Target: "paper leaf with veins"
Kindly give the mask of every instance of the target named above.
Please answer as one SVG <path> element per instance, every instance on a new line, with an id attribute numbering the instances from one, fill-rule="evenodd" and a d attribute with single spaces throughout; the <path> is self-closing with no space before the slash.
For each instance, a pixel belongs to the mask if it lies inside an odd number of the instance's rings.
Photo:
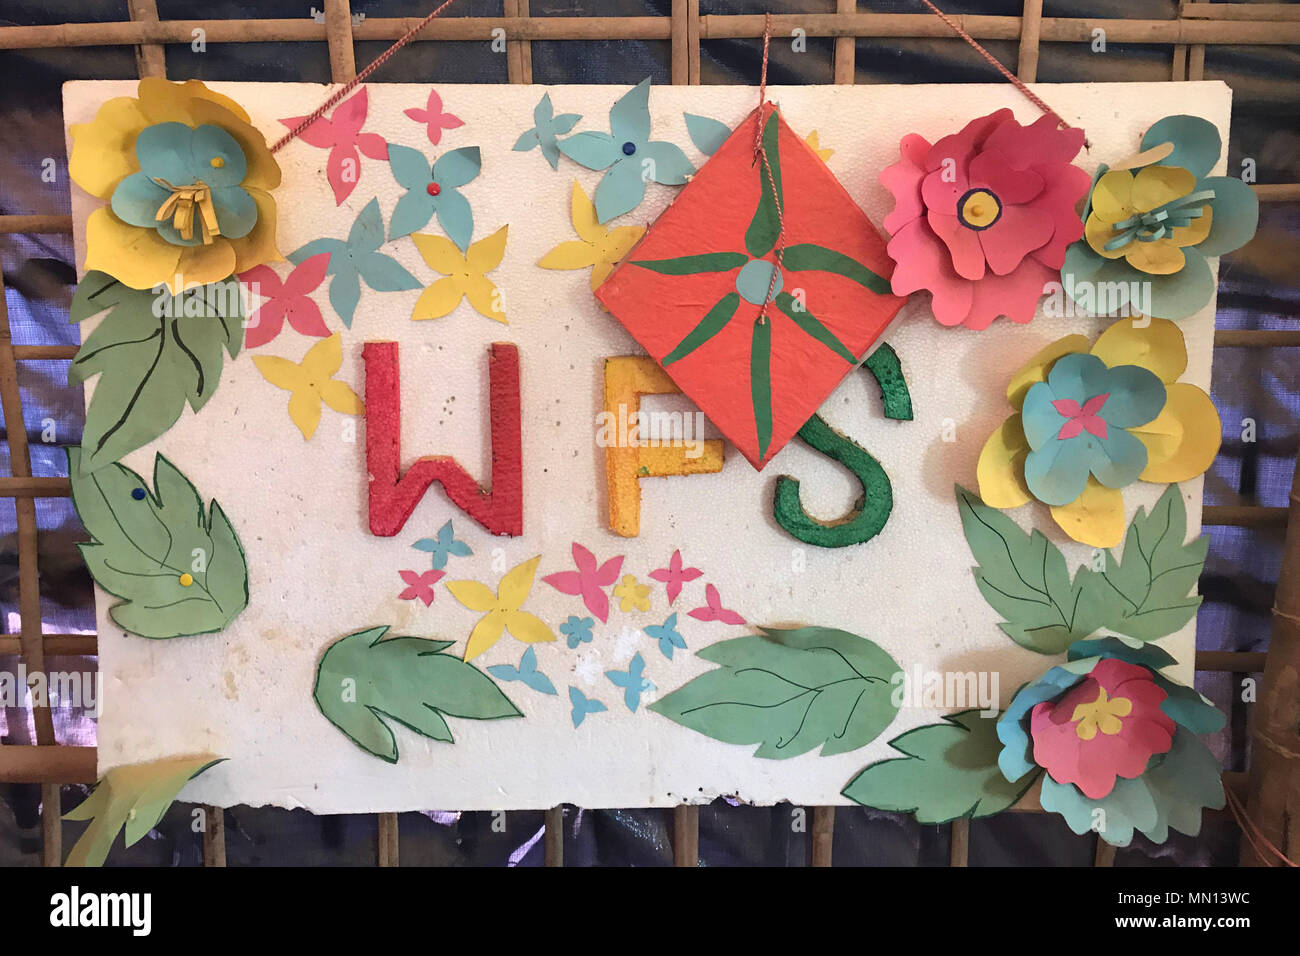
<path id="1" fill-rule="evenodd" d="M 397 741 L 387 721 L 394 721 L 428 738 L 454 744 L 454 737 L 444 717 L 487 720 L 524 716 L 488 676 L 454 655 L 444 653 L 454 642 L 411 637 L 384 638 L 389 628 L 383 625 L 355 632 L 328 646 L 319 663 L 313 697 L 324 716 L 362 749 L 392 764 L 398 761 Z"/>
<path id="2" fill-rule="evenodd" d="M 205 516 L 202 498 L 189 480 L 160 453 L 155 458 L 153 494 L 139 475 L 116 462 L 88 475 L 81 470 L 81 448 L 67 449 L 73 503 L 92 540 L 78 546 L 97 584 L 113 596 L 125 599 L 109 609 L 110 618 L 121 628 L 142 637 L 160 639 L 222 631 L 248 604 L 248 574 L 242 545 L 220 505 L 214 500 Z"/>
<path id="3" fill-rule="evenodd" d="M 701 658 L 720 665 L 650 705 L 649 709 L 700 733 L 726 743 L 759 745 L 755 757 L 778 759 L 796 756 L 820 747 L 822 757 L 853 751 L 875 739 L 893 720 L 898 709 L 893 701 L 894 677 L 900 669 L 892 657 L 872 641 L 844 631 L 817 626 L 789 630 L 762 628 L 763 634 L 716 642 L 697 653 Z"/>
<path id="4" fill-rule="evenodd" d="M 89 272 L 79 284 L 70 307 L 70 322 L 81 322 L 110 308 L 95 330 L 88 335 L 69 366 L 68 383 L 74 386 L 98 375 L 86 419 L 81 446 L 87 451 L 81 466 L 92 472 L 161 436 L 178 420 L 187 402 L 197 414 L 218 388 L 224 364 L 223 348 L 232 359 L 238 355 L 243 341 L 243 314 L 239 283 L 234 280 L 196 288 L 164 301 L 151 290 L 134 290 L 101 272 Z"/>

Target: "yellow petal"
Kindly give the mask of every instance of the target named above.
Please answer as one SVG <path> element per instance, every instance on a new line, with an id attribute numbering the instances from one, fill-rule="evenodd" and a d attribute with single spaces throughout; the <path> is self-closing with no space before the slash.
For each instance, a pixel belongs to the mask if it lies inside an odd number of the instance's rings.
<path id="1" fill-rule="evenodd" d="M 300 430 L 305 440 L 310 440 L 318 427 L 322 413 L 320 390 L 308 387 L 299 389 L 291 393 L 288 405 L 288 412 L 291 419 Z"/>
<path id="2" fill-rule="evenodd" d="M 443 317 L 453 311 L 459 304 L 463 297 L 462 284 L 458 278 L 447 277 L 437 280 L 423 291 L 414 306 L 411 318 L 415 320 L 425 320 Z"/>
<path id="3" fill-rule="evenodd" d="M 1099 358 L 1109 367 L 1124 365 L 1137 365 L 1149 370 L 1167 384 L 1176 381 L 1186 368 L 1187 360 L 1185 341 L 1181 330 L 1175 322 L 1159 318 L 1143 319 L 1140 325 L 1137 320 L 1125 318 L 1116 322 L 1103 332 L 1091 349 L 1091 353 Z"/>
<path id="4" fill-rule="evenodd" d="M 476 581 L 470 580 L 459 580 L 446 583 L 448 590 L 461 604 L 475 611 L 490 611 L 497 607 L 498 601 L 496 594 L 486 586 Z"/>
<path id="5" fill-rule="evenodd" d="M 136 136 L 149 124 L 134 98 L 118 97 L 107 101 L 101 106 L 92 122 L 70 126 L 69 131 L 73 143 L 68 165 L 70 178 L 82 188 L 100 199 L 108 201 L 120 180 L 140 169 L 134 147 Z"/>
<path id="6" fill-rule="evenodd" d="M 1136 211 L 1147 212 L 1190 193 L 1196 186 L 1196 177 L 1187 170 L 1181 167 L 1152 165 L 1139 170 L 1133 179 L 1131 202 Z"/>
<path id="7" fill-rule="evenodd" d="M 306 388 L 309 380 L 301 366 L 285 358 L 268 355 L 254 355 L 252 361 L 267 381 L 279 388 L 294 391 Z"/>
<path id="8" fill-rule="evenodd" d="M 352 388 L 343 382 L 331 379 L 321 384 L 320 391 L 321 398 L 329 407 L 341 413 L 351 415 L 360 415 L 364 413 L 364 405 L 361 399 Z"/>
<path id="9" fill-rule="evenodd" d="M 1100 256 L 1110 259 L 1116 259 L 1125 255 L 1127 246 L 1123 246 L 1115 249 L 1107 249 L 1105 245 L 1118 235 L 1112 227 L 1111 221 L 1093 212 L 1085 223 L 1085 239 L 1090 248 Z"/>
<path id="10" fill-rule="evenodd" d="M 597 261 L 593 267 L 590 276 L 590 287 L 593 292 L 600 287 L 614 269 L 614 264 L 606 261 Z"/>
<path id="11" fill-rule="evenodd" d="M 560 243 L 548 252 L 538 263 L 540 267 L 553 270 L 571 270 L 585 268 L 597 263 L 597 249 L 593 244 L 580 240 L 571 240 Z"/>
<path id="12" fill-rule="evenodd" d="M 481 274 L 493 270 L 501 263 L 506 248 L 508 225 L 504 225 L 491 235 L 471 244 L 465 259 L 471 273 Z"/>
<path id="13" fill-rule="evenodd" d="M 526 643 L 531 643 L 555 641 L 556 636 L 545 623 L 531 613 L 520 611 L 516 611 L 506 614 L 506 626 L 514 638 Z"/>
<path id="14" fill-rule="evenodd" d="M 1125 529 L 1123 496 L 1120 490 L 1103 487 L 1095 478 L 1089 477 L 1085 490 L 1078 499 L 1068 505 L 1052 507 L 1051 514 L 1057 523 L 1072 539 L 1096 547 L 1110 548 L 1119 545 Z"/>
<path id="15" fill-rule="evenodd" d="M 323 339 L 309 349 L 301 364 L 303 371 L 308 379 L 319 384 L 330 378 L 339 371 L 342 361 L 341 333 L 337 332 L 327 338 Z"/>
<path id="16" fill-rule="evenodd" d="M 1147 450 L 1148 470 L 1152 464 L 1166 460 L 1175 454 L 1183 439 L 1183 424 L 1176 411 L 1167 401 L 1159 415 L 1149 423 L 1128 429 L 1133 434 L 1142 441 Z M 1168 390 L 1178 386 L 1166 386 Z"/>
<path id="17" fill-rule="evenodd" d="M 169 283 L 172 293 L 177 294 L 185 289 L 219 281 L 229 277 L 237 271 L 237 258 L 229 241 L 218 239 L 210 244 L 180 247 L 181 252 L 176 265 L 175 274 Z"/>
<path id="18" fill-rule="evenodd" d="M 249 187 L 247 191 L 257 205 L 257 221 L 249 234 L 241 238 L 225 240 L 235 252 L 235 267 L 233 271 L 241 273 L 261 264 L 283 261 L 284 257 L 276 246 L 277 209 L 273 196 L 261 189 Z"/>
<path id="19" fill-rule="evenodd" d="M 579 237 L 589 243 L 595 243 L 604 237 L 606 230 L 598 221 L 594 204 L 587 196 L 575 179 L 573 183 L 571 198 L 571 220 L 574 228 Z"/>
<path id="20" fill-rule="evenodd" d="M 96 209 L 88 218 L 86 228 L 87 255 L 84 268 L 105 272 L 134 289 L 151 289 L 162 283 L 171 284 L 177 269 L 182 247 L 169 244 L 154 230 L 129 225 L 118 219 L 107 206 Z"/>
<path id="21" fill-rule="evenodd" d="M 604 240 L 598 244 L 598 254 L 601 259 L 616 263 L 622 260 L 631 250 L 645 233 L 645 226 L 622 226 L 610 230 Z"/>
<path id="22" fill-rule="evenodd" d="M 151 124 L 169 121 L 178 121 L 195 126 L 193 110 L 197 102 L 204 101 L 218 105 L 244 123 L 252 123 L 249 115 L 234 100 L 210 89 L 200 81 L 195 80 L 173 83 L 161 78 L 151 77 L 140 80 L 138 92 L 142 110 Z"/>
<path id="23" fill-rule="evenodd" d="M 1178 421 L 1181 427 L 1181 440 L 1171 454 L 1159 459 L 1149 456 L 1147 468 L 1140 475 L 1141 480 L 1159 483 L 1173 483 L 1187 480 L 1203 473 L 1210 467 L 1220 447 L 1222 426 L 1218 412 L 1208 395 L 1198 387 L 1182 382 L 1167 386 L 1167 404 L 1156 422 L 1168 415 Z M 1134 433 L 1145 442 L 1146 438 L 1135 428 Z"/>
<path id="24" fill-rule="evenodd" d="M 465 295 L 470 304 L 479 314 L 504 324 L 508 324 L 502 298 L 495 285 L 483 275 L 471 275 L 462 281 Z"/>
<path id="25" fill-rule="evenodd" d="M 1006 419 L 985 443 L 977 465 L 977 477 L 980 496 L 987 505 L 1000 509 L 1017 508 L 1032 499 L 1024 478 L 1024 459 L 1030 449 L 1022 427 L 1020 414 L 1014 414 Z"/>
<path id="26" fill-rule="evenodd" d="M 467 267 L 465 258 L 453 242 L 445 236 L 418 233 L 411 236 L 421 257 L 431 269 L 446 276 L 464 272 Z"/>
<path id="27" fill-rule="evenodd" d="M 1046 380 L 1051 364 L 1064 355 L 1076 352 L 1085 352 L 1088 348 L 1088 338 L 1081 334 L 1073 334 L 1062 338 L 1046 346 L 1017 371 L 1008 384 L 1006 395 L 1011 406 L 1018 410 L 1022 407 L 1025 396 L 1033 385 Z"/>
<path id="28" fill-rule="evenodd" d="M 540 561 L 541 554 L 520 564 L 505 574 L 498 585 L 498 594 L 502 609 L 517 610 L 527 597 L 532 585 L 536 569 Z"/>
<path id="29" fill-rule="evenodd" d="M 1177 227 L 1172 230 L 1172 239 L 1179 247 L 1184 247 L 1198 244 L 1208 237 L 1212 225 L 1213 213 L 1212 207 L 1208 204 L 1202 207 L 1202 216 L 1192 219 L 1189 225 L 1185 227 Z"/>
<path id="30" fill-rule="evenodd" d="M 1094 188 L 1091 199 L 1092 211 L 1102 219 L 1112 223 L 1124 220 L 1133 214 L 1132 197 L 1134 178 L 1131 173 L 1120 170 L 1113 170 L 1100 177 Z"/>
<path id="31" fill-rule="evenodd" d="M 241 186 L 271 191 L 280 185 L 282 176 L 280 167 L 271 152 L 262 133 L 250 124 L 246 118 L 242 119 L 218 102 L 203 98 L 191 100 L 190 111 L 198 125 L 208 124 L 220 127 L 235 139 L 246 159 L 247 170 Z"/>
<path id="32" fill-rule="evenodd" d="M 482 618 L 474 627 L 469 638 L 464 656 L 464 660 L 468 661 L 487 650 L 497 642 L 502 635 L 505 625 L 506 617 L 501 611 L 493 610 Z"/>
<path id="33" fill-rule="evenodd" d="M 1172 238 L 1167 238 L 1147 242 L 1135 241 L 1129 243 L 1121 250 L 1128 264 L 1145 273 L 1153 275 L 1171 275 L 1181 271 L 1185 264 L 1185 255 Z"/>

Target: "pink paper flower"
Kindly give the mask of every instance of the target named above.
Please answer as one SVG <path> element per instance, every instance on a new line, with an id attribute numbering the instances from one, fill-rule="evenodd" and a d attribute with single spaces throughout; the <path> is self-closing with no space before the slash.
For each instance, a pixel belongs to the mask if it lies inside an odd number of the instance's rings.
<path id="1" fill-rule="evenodd" d="M 895 197 L 895 208 L 883 222 L 891 237 L 887 251 L 897 264 L 890 281 L 895 294 L 903 296 L 922 289 L 932 292 L 934 316 L 941 324 L 983 329 L 1000 315 L 1019 323 L 1029 323 L 1047 283 L 1058 281 L 1067 246 L 1083 235 L 1083 224 L 1074 208 L 1090 186 L 1090 175 L 1070 163 L 1084 142 L 1082 129 L 1060 129 L 1049 115 L 1026 127 L 1019 124 L 1007 108 L 968 123 L 961 131 L 931 144 L 918 134 L 909 134 L 900 142 L 901 160 L 881 172 L 881 182 Z"/>
<path id="2" fill-rule="evenodd" d="M 368 114 L 368 90 L 363 86 L 360 91 L 337 106 L 329 118 L 322 117 L 309 125 L 298 136 L 311 146 L 331 150 L 327 159 L 327 178 L 335 195 L 336 205 L 341 205 L 355 188 L 360 178 L 360 152 L 369 158 L 388 160 L 388 144 L 379 134 L 360 132 Z M 282 124 L 292 129 L 304 120 L 305 115 L 279 120 Z"/>
<path id="3" fill-rule="evenodd" d="M 623 562 L 623 555 L 612 558 L 598 566 L 594 553 L 574 541 L 571 551 L 578 571 L 559 572 L 545 576 L 542 580 L 562 593 L 582 596 L 586 608 L 602 622 L 607 622 L 609 611 L 609 598 L 604 589 L 615 583 Z"/>
<path id="4" fill-rule="evenodd" d="M 421 572 L 410 570 L 400 570 L 399 574 L 404 582 L 408 585 L 398 596 L 401 600 L 410 600 L 419 599 L 427 606 L 431 605 L 435 598 L 434 585 L 445 576 L 446 571 L 432 570 Z"/>
<path id="5" fill-rule="evenodd" d="M 465 124 L 460 118 L 443 110 L 442 100 L 436 90 L 430 89 L 425 109 L 413 108 L 404 110 L 404 114 L 411 119 L 426 125 L 426 136 L 433 145 L 439 144 L 443 130 L 459 128 Z"/>
<path id="6" fill-rule="evenodd" d="M 719 592 L 713 584 L 707 584 L 705 589 L 706 605 L 689 611 L 688 616 L 703 621 L 717 621 L 732 625 L 742 625 L 746 623 L 745 619 L 737 612 L 722 606 Z"/>
<path id="7" fill-rule="evenodd" d="M 307 296 L 324 281 L 331 254 L 323 253 L 304 260 L 282 282 L 272 269 L 262 264 L 239 275 L 240 281 L 252 291 L 266 298 L 264 303 L 248 316 L 248 322 L 245 332 L 245 348 L 255 348 L 268 343 L 279 335 L 286 320 L 301 335 L 324 338 L 330 335 L 317 304 Z"/>
<path id="8" fill-rule="evenodd" d="M 665 584 L 670 605 L 674 603 L 681 591 L 683 583 L 692 581 L 702 576 L 702 571 L 694 567 L 683 568 L 680 550 L 673 551 L 668 567 L 653 570 L 649 573 L 649 577 Z"/>

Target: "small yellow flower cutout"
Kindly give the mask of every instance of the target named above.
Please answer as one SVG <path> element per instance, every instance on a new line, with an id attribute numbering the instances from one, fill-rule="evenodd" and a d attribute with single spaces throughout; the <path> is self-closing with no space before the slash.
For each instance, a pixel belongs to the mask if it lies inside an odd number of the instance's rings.
<path id="1" fill-rule="evenodd" d="M 590 287 L 593 291 L 599 287 L 618 263 L 632 248 L 645 232 L 644 226 L 624 226 L 608 228 L 598 222 L 594 204 L 575 180 L 572 187 L 571 208 L 571 221 L 579 239 L 563 242 L 552 249 L 538 262 L 540 267 L 553 270 L 574 270 L 592 267 Z"/>
<path id="2" fill-rule="evenodd" d="M 819 134 L 818 130 L 812 130 L 804 140 L 813 150 L 823 162 L 827 162 L 834 153 L 833 149 L 820 147 Z"/>
<path id="3" fill-rule="evenodd" d="M 342 365 L 342 349 L 340 333 L 336 333 L 312 346 L 300 364 L 284 358 L 266 355 L 253 356 L 254 364 L 269 383 L 291 392 L 288 406 L 289 416 L 307 441 L 311 439 L 320 421 L 322 401 L 342 414 L 359 415 L 365 411 L 362 401 L 348 384 L 332 379 Z"/>
<path id="4" fill-rule="evenodd" d="M 435 319 L 448 315 L 466 298 L 478 314 L 508 325 L 500 294 L 495 284 L 484 275 L 499 266 L 504 256 L 508 224 L 490 236 L 472 244 L 464 255 L 448 237 L 426 234 L 413 234 L 412 238 L 420 255 L 429 267 L 444 276 L 427 287 L 417 301 L 411 316 L 413 320 Z"/>
<path id="5" fill-rule="evenodd" d="M 1099 696 L 1094 702 L 1078 704 L 1070 720 L 1077 723 L 1076 732 L 1079 739 L 1087 741 L 1094 739 L 1099 731 L 1105 735 L 1113 736 L 1120 733 L 1123 727 L 1121 717 L 1130 716 L 1132 709 L 1132 701 L 1124 697 L 1108 698 L 1107 690 L 1099 687 Z"/>
<path id="6" fill-rule="evenodd" d="M 637 579 L 634 575 L 628 574 L 623 577 L 620 584 L 616 585 L 613 590 L 613 595 L 620 599 L 620 611 L 628 612 L 634 609 L 644 612 L 650 610 L 650 602 L 649 597 L 650 587 L 638 583 Z"/>
<path id="7" fill-rule="evenodd" d="M 495 594 L 486 586 L 472 579 L 447 582 L 448 591 L 463 605 L 475 611 L 487 612 L 472 629 L 463 659 L 467 661 L 487 650 L 499 640 L 506 629 L 517 639 L 526 643 L 555 641 L 556 637 L 547 625 L 533 614 L 520 610 L 520 606 L 528 597 L 541 556 L 539 555 L 509 570 L 501 579 Z"/>

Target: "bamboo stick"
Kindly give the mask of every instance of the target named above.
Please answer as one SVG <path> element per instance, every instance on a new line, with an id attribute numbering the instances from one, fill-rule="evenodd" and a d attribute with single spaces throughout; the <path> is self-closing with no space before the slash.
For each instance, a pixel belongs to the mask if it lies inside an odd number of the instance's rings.
<path id="1" fill-rule="evenodd" d="M 98 652 L 97 634 L 53 634 L 47 633 L 42 635 L 43 645 L 46 654 L 52 656 L 96 656 Z M 21 652 L 21 639 L 12 635 L 0 636 L 0 654 L 16 654 Z"/>
<path id="2" fill-rule="evenodd" d="M 379 813 L 377 824 L 377 866 L 382 867 L 397 867 L 399 863 L 399 850 L 398 817 L 396 813 Z"/>
<path id="3" fill-rule="evenodd" d="M 1300 329 L 1272 330 L 1229 330 L 1224 329 L 1215 331 L 1214 344 L 1216 348 L 1244 347 L 1249 348 L 1275 348 L 1300 346 Z"/>
<path id="4" fill-rule="evenodd" d="M 702 20 L 700 15 L 699 0 L 688 0 L 687 31 L 688 71 L 688 84 L 698 86 L 701 82 L 700 44 L 702 36 Z"/>
<path id="5" fill-rule="evenodd" d="M 2 745 L 0 749 L 0 783 L 94 783 L 96 779 L 96 748 L 58 745 Z"/>
<path id="6" fill-rule="evenodd" d="M 69 346 L 15 345 L 13 349 L 16 360 L 71 360 L 79 350 L 79 346 Z"/>
<path id="7" fill-rule="evenodd" d="M 1042 0 L 1024 0 L 1023 13 L 1021 24 L 1017 75 L 1023 82 L 1036 82 L 1039 57 L 1039 44 L 1042 21 Z"/>
<path id="8" fill-rule="evenodd" d="M 1202 524 L 1208 526 L 1230 526 L 1260 528 L 1275 527 L 1285 527 L 1288 522 L 1288 509 L 1279 507 L 1245 506 L 1205 506 L 1202 511 Z"/>
<path id="9" fill-rule="evenodd" d="M 694 805 L 683 805 L 673 808 L 673 833 L 672 844 L 675 867 L 697 867 L 699 863 L 699 807 Z"/>
<path id="10" fill-rule="evenodd" d="M 70 481 L 66 478 L 56 477 L 6 476 L 0 478 L 0 497 L 28 498 L 33 497 L 66 497 L 70 495 Z M 10 421 L 6 413 L 6 422 Z"/>
<path id="11" fill-rule="evenodd" d="M 351 81 L 356 75 L 356 70 L 352 29 L 352 16 L 349 0 L 324 0 L 325 31 L 329 54 L 332 82 L 337 83 L 345 83 Z"/>
<path id="12" fill-rule="evenodd" d="M 855 78 L 856 68 L 856 38 L 849 36 L 835 37 L 833 60 L 833 79 L 835 84 L 852 84 Z M 836 0 L 836 13 L 843 14 L 856 12 L 857 0 Z"/>
<path id="13" fill-rule="evenodd" d="M 563 806 L 556 806 L 546 810 L 544 820 L 544 866 L 549 867 L 564 867 L 563 812 Z"/>
<path id="14" fill-rule="evenodd" d="M 151 43 L 138 45 L 136 49 L 137 69 L 141 77 L 165 77 L 165 49 L 161 44 Z M 145 23 L 156 23 L 159 19 L 155 0 L 128 0 L 128 13 L 133 21 Z"/>
<path id="15" fill-rule="evenodd" d="M 950 866 L 958 868 L 968 867 L 969 861 L 970 819 L 963 817 L 952 821 L 950 825 Z"/>
<path id="16" fill-rule="evenodd" d="M 1197 651 L 1195 658 L 1195 670 L 1202 671 L 1241 673 L 1261 673 L 1266 665 L 1267 653 L 1260 652 Z"/>
<path id="17" fill-rule="evenodd" d="M 672 0 L 670 41 L 671 45 L 671 83 L 676 86 L 689 84 L 688 18 L 689 12 L 689 0 Z"/>
<path id="18" fill-rule="evenodd" d="M 835 815 L 835 808 L 831 806 L 813 807 L 812 816 L 811 847 L 811 866 L 819 868 L 832 866 L 832 855 Z"/>
<path id="19" fill-rule="evenodd" d="M 68 215 L 0 215 L 0 234 L 72 234 L 72 217 Z"/>
<path id="20" fill-rule="evenodd" d="M 205 827 L 203 833 L 203 854 L 205 867 L 226 867 L 226 850 L 224 809 L 216 806 L 205 806 Z"/>
<path id="21" fill-rule="evenodd" d="M 1274 22 L 1281 21 L 1300 20 L 1300 8 L 1290 3 L 1198 3 L 1183 8 L 1179 15 L 1185 18 L 1224 20 L 1257 20 Z"/>

